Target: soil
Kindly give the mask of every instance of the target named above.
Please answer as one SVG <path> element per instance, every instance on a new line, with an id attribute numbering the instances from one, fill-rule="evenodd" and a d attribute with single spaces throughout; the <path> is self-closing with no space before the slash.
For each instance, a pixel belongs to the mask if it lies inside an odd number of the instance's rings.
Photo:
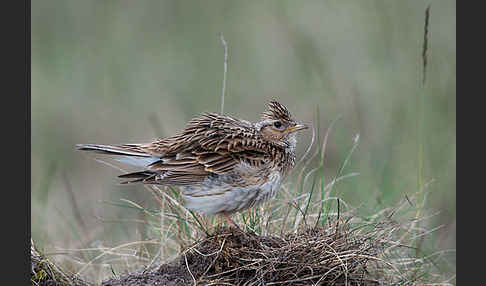
<path id="1" fill-rule="evenodd" d="M 276 247 L 275 241 L 280 241 L 276 238 L 272 239 L 266 237 L 262 237 L 233 228 L 225 228 L 217 231 L 214 236 L 205 240 L 197 247 L 197 251 L 188 251 L 170 264 L 165 264 L 159 267 L 155 272 L 124 275 L 116 279 L 111 279 L 103 282 L 100 286 L 129 286 L 140 285 L 144 286 L 153 285 L 182 286 L 193 285 L 196 280 L 198 285 L 207 285 L 209 281 L 199 281 L 202 276 L 206 277 L 234 269 L 240 265 L 235 265 L 235 261 L 228 259 L 227 254 L 235 258 L 240 255 L 234 252 L 218 255 L 217 254 L 221 248 L 221 243 L 225 240 L 225 249 L 238 251 L 242 248 L 249 250 L 260 250 L 262 242 L 268 246 Z M 252 275 L 254 271 L 246 271 L 233 271 L 237 278 L 221 279 L 221 283 L 225 280 L 225 285 L 239 285 L 239 283 Z M 212 285 L 219 285 L 214 283 L 218 283 L 215 280 L 210 281 Z M 206 254 L 201 256 L 200 252 Z"/>
<path id="2" fill-rule="evenodd" d="M 163 265 L 154 272 L 134 273 L 104 281 L 101 285 L 106 286 L 164 285 L 171 286 L 202 285 L 245 285 L 249 283 L 253 285 L 263 285 L 272 282 L 282 285 L 377 285 L 376 281 L 365 278 L 365 269 L 360 267 L 354 267 L 350 260 L 347 276 L 339 268 L 335 271 L 329 270 L 336 264 L 336 260 L 323 255 L 323 251 L 315 247 L 315 241 L 322 241 L 322 245 L 335 240 L 325 232 L 312 230 L 283 238 L 278 237 L 262 236 L 232 228 L 220 229 L 215 235 L 205 239 L 192 248 L 185 251 L 172 263 Z M 353 243 L 349 241 L 345 244 L 357 249 L 361 248 L 361 244 Z M 360 260 L 353 264 L 359 265 L 366 264 L 365 260 Z M 325 280 L 321 275 L 327 272 Z"/>
<path id="3" fill-rule="evenodd" d="M 160 267 L 157 271 L 153 272 L 142 273 L 136 274 L 128 274 L 119 278 L 113 278 L 109 280 L 105 281 L 100 285 L 104 286 L 129 286 L 136 285 L 145 286 L 152 285 L 181 286 L 192 285 L 193 280 L 185 267 L 181 267 L 181 265 L 168 265 L 168 264 Z"/>
<path id="4" fill-rule="evenodd" d="M 157 270 L 126 274 L 103 281 L 100 286 L 136 286 L 160 285 L 173 286 L 198 285 L 263 285 L 270 284 L 303 286 L 308 285 L 381 285 L 386 279 L 370 274 L 369 258 L 378 254 L 379 242 L 375 236 L 363 236 L 337 226 L 333 232 L 323 228 L 308 229 L 278 237 L 272 236 L 260 236 L 233 228 L 222 228 L 181 253 L 179 257 L 170 263 L 161 265 Z M 91 285 L 81 280 L 73 282 L 72 278 L 52 272 L 53 266 L 44 268 L 49 276 L 39 280 L 42 256 L 32 264 L 31 280 L 38 280 L 31 285 Z M 374 269 L 384 269 L 388 266 L 383 264 Z M 60 283 L 60 277 L 65 279 Z"/>
<path id="5" fill-rule="evenodd" d="M 103 282 L 100 286 L 130 286 L 139 285 L 143 286 L 154 285 L 180 286 L 193 285 L 195 280 L 198 280 L 215 261 L 214 257 L 210 256 L 203 256 L 193 252 L 188 252 L 169 264 L 165 264 L 161 266 L 155 271 L 135 274 L 133 273 L 122 276 L 118 278 L 113 278 Z M 207 241 L 204 243 L 197 249 L 203 253 L 214 253 L 218 251 L 218 244 Z M 238 230 L 233 230 L 229 233 L 233 234 L 240 231 Z M 201 286 L 205 284 L 197 284 Z M 241 234 L 245 237 L 246 235 Z"/>

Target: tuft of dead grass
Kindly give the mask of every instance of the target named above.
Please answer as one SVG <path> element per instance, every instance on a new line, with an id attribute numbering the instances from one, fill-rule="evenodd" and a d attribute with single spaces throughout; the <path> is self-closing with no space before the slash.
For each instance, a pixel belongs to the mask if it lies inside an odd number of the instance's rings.
<path id="1" fill-rule="evenodd" d="M 297 233 L 288 234 L 283 237 L 269 236 L 260 236 L 232 228 L 219 228 L 215 233 L 184 253 L 184 258 L 188 261 L 186 267 L 197 280 L 195 284 L 208 285 L 219 285 L 223 284 L 232 285 L 377 285 L 380 281 L 368 274 L 369 262 L 381 260 L 377 256 L 380 248 L 379 241 L 367 236 L 356 235 L 342 227 L 335 231 L 321 227 L 304 229 Z"/>
<path id="2" fill-rule="evenodd" d="M 65 286 L 72 285 L 87 286 L 91 286 L 91 284 L 66 273 L 64 271 L 41 254 L 35 246 L 33 241 L 31 238 L 31 285 L 40 286 Z"/>
<path id="3" fill-rule="evenodd" d="M 341 222 L 341 226 L 336 222 L 334 226 L 309 228 L 302 229 L 296 233 L 289 233 L 282 237 L 272 236 L 260 236 L 232 228 L 219 228 L 211 235 L 201 242 L 183 252 L 184 260 L 187 260 L 186 267 L 195 279 L 194 284 L 211 285 L 370 285 L 378 285 L 382 282 L 393 282 L 382 274 L 373 273 L 371 269 L 394 268 L 391 264 L 383 260 L 380 256 L 386 246 L 385 238 L 378 234 L 378 226 L 362 233 L 352 228 L 349 223 Z M 395 280 L 402 280 L 398 274 Z"/>
<path id="4" fill-rule="evenodd" d="M 101 285 L 152 285 L 156 282 L 170 285 L 318 285 L 426 285 L 435 279 L 422 273 L 431 273 L 430 268 L 434 266 L 426 260 L 417 258 L 414 248 L 404 244 L 398 238 L 406 228 L 388 217 L 380 222 L 371 223 L 353 222 L 353 218 L 339 219 L 324 226 L 302 227 L 297 231 L 278 236 L 272 235 L 260 235 L 231 227 L 217 227 L 203 239 L 182 251 L 179 257 L 171 263 L 162 265 L 157 271 L 149 273 L 132 274 L 105 282 Z"/>

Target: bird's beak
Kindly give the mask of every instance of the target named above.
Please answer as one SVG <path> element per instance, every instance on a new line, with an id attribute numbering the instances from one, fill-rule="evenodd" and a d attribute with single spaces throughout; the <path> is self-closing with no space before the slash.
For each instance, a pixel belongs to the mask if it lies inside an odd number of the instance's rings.
<path id="1" fill-rule="evenodd" d="M 301 124 L 297 124 L 297 125 L 287 128 L 286 132 L 291 133 L 301 130 L 309 128 L 308 127 L 308 126 Z"/>

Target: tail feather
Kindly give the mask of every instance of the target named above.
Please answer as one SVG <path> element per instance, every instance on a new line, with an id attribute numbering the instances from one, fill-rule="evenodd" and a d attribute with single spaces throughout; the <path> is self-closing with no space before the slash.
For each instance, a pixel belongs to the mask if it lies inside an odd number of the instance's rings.
<path id="1" fill-rule="evenodd" d="M 106 155 L 113 155 L 117 157 L 114 159 L 120 162 L 138 167 L 146 168 L 148 166 L 158 161 L 160 161 L 160 157 L 153 156 L 142 151 L 138 152 L 136 151 L 138 146 L 136 145 L 125 145 L 117 146 L 109 145 L 87 144 L 77 144 L 76 146 L 78 150 L 89 151 Z"/>
<path id="2" fill-rule="evenodd" d="M 142 157 L 152 157 L 150 154 L 128 150 L 122 146 L 105 145 L 91 144 L 77 144 L 76 147 L 80 150 L 89 151 L 93 151 L 104 154 L 115 155 L 135 156 Z"/>
<path id="3" fill-rule="evenodd" d="M 122 182 L 121 184 L 125 184 L 143 182 L 147 180 L 148 180 L 157 175 L 155 172 L 147 171 L 142 171 L 138 172 L 129 173 L 121 175 L 117 176 L 120 178 L 127 179 L 136 179 Z"/>
<path id="4" fill-rule="evenodd" d="M 117 177 L 126 179 L 135 178 L 146 178 L 151 176 L 157 173 L 150 171 L 141 171 L 139 172 L 128 173 L 126 174 L 120 175 Z"/>

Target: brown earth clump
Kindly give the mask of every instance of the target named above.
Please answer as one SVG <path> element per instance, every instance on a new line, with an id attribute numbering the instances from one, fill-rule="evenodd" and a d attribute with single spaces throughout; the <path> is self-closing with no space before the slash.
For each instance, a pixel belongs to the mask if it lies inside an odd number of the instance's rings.
<path id="1" fill-rule="evenodd" d="M 347 285 L 381 285 L 403 281 L 400 275 L 388 275 L 394 271 L 393 266 L 379 258 L 386 244 L 388 233 L 376 225 L 365 231 L 361 228 L 353 229 L 349 224 L 342 222 L 326 228 L 319 227 L 303 229 L 297 233 L 286 234 L 282 237 L 268 236 L 261 236 L 234 228 L 219 228 L 206 238 L 185 250 L 173 263 L 163 265 L 155 272 L 125 275 L 117 279 L 111 279 L 102 283 L 103 286 L 133 285 L 167 285 L 171 286 L 188 285 Z"/>

